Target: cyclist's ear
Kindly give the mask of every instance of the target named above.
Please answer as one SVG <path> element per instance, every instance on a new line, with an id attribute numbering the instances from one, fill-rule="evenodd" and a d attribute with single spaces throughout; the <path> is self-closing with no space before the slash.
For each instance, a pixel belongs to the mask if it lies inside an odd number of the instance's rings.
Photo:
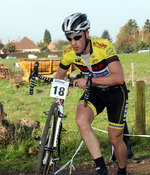
<path id="1" fill-rule="evenodd" d="M 89 38 L 89 31 L 86 31 L 86 37 Z"/>

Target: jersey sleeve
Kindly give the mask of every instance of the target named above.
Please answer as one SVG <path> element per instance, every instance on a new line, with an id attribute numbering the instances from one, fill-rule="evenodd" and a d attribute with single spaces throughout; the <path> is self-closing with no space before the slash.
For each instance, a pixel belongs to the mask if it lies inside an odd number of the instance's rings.
<path id="1" fill-rule="evenodd" d="M 67 46 L 63 53 L 62 58 L 62 59 L 59 66 L 63 69 L 67 70 L 73 62 L 72 63 L 71 54 L 72 50 L 73 50 L 71 45 Z"/>
<path id="2" fill-rule="evenodd" d="M 108 41 L 106 41 L 107 45 L 105 55 L 106 53 L 106 60 L 108 64 L 114 61 L 119 61 L 119 59 L 115 50 L 114 46 Z"/>
<path id="3" fill-rule="evenodd" d="M 63 69 L 68 70 L 70 66 L 70 64 L 68 65 L 64 65 L 62 62 L 62 60 L 59 65 L 59 67 Z"/>

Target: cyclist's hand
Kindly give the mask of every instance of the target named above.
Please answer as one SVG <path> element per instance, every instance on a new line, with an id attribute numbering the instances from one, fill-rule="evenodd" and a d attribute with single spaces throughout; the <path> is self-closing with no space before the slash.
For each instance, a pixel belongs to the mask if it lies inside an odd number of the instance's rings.
<path id="1" fill-rule="evenodd" d="M 85 78 L 79 78 L 81 79 L 76 79 L 73 81 L 73 85 L 74 87 L 76 83 L 78 83 L 78 87 L 81 89 L 85 89 L 86 87 L 87 79 Z"/>

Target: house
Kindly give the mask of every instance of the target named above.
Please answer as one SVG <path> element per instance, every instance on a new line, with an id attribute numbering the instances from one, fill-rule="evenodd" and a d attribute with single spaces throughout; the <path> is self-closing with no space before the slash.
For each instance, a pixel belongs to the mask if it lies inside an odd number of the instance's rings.
<path id="1" fill-rule="evenodd" d="M 2 51 L 4 50 L 4 46 L 1 42 L 0 44 L 0 54 L 1 54 L 5 53 Z"/>
<path id="2" fill-rule="evenodd" d="M 57 52 L 58 51 L 55 45 L 51 42 L 50 43 L 47 47 L 51 52 Z"/>
<path id="3" fill-rule="evenodd" d="M 11 42 L 15 44 L 15 52 L 40 52 L 40 51 L 39 47 L 35 44 L 33 44 L 35 43 L 26 37 L 22 38 L 20 41 L 20 37 L 18 41 L 13 41 L 15 40 L 11 41 Z"/>

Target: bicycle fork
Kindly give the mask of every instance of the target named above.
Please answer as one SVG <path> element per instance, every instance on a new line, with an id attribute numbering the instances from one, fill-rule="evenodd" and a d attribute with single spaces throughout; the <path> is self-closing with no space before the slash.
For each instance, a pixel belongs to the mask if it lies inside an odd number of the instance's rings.
<path id="1" fill-rule="evenodd" d="M 59 100 L 58 105 L 58 116 L 57 120 L 56 118 L 53 118 L 53 121 L 50 129 L 51 129 L 48 142 L 47 148 L 45 148 L 46 152 L 46 155 L 43 161 L 43 164 L 45 163 L 44 161 L 48 160 L 47 159 L 47 157 L 49 153 L 49 151 L 55 153 L 53 152 L 58 152 L 57 157 L 53 157 L 53 155 L 51 161 L 49 162 L 49 166 L 53 166 L 53 170 L 56 163 L 56 161 L 61 160 L 60 155 L 60 138 L 62 126 L 63 110 L 63 106 L 60 102 Z M 55 130 L 54 135 L 52 146 L 51 148 L 49 147 L 50 143 L 50 138 L 53 136 L 51 136 L 53 128 Z"/>

